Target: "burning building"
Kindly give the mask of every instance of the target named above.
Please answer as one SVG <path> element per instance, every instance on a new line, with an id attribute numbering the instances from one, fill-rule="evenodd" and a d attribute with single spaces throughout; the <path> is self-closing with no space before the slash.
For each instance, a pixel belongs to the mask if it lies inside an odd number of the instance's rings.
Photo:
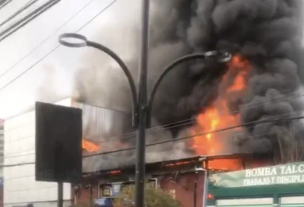
<path id="1" fill-rule="evenodd" d="M 281 163 L 300 160 L 304 157 L 301 151 L 303 141 L 300 135 L 303 131 L 303 124 L 301 120 L 291 120 L 303 114 L 303 62 L 301 57 L 303 53 L 302 44 L 303 35 L 302 16 L 302 1 L 296 0 L 251 0 L 247 1 L 239 0 L 183 0 L 169 1 L 156 0 L 151 2 L 152 6 L 149 75 L 150 87 L 164 66 L 176 58 L 186 54 L 214 50 L 223 50 L 231 52 L 233 56 L 231 62 L 226 65 L 219 65 L 206 61 L 190 61 L 180 66 L 166 77 L 157 92 L 153 112 L 153 118 L 154 126 L 148 131 L 147 144 L 148 144 L 147 161 L 152 162 L 185 158 L 193 156 L 205 156 L 236 153 L 261 153 L 272 157 L 274 163 Z M 80 99 L 85 102 L 96 103 L 102 98 L 96 92 L 98 88 L 98 72 L 86 69 L 79 71 L 76 84 Z M 89 157 L 93 163 L 103 162 L 102 169 L 111 168 L 115 165 L 120 166 L 134 163 L 135 156 L 132 150 L 105 155 Z M 113 101 L 119 98 L 128 99 L 122 101 L 127 109 L 131 108 L 129 104 L 131 99 L 125 93 L 129 88 L 125 81 L 120 83 L 115 82 L 115 87 L 120 86 L 122 94 L 113 93 Z M 134 147 L 135 137 L 131 132 L 126 135 L 116 138 L 114 142 L 119 144 L 118 150 L 124 147 Z M 136 75 L 136 58 L 127 63 L 134 75 Z M 101 145 L 98 152 L 105 150 Z M 154 144 L 158 142 L 163 144 Z"/>
<path id="2" fill-rule="evenodd" d="M 195 191 L 193 186 L 185 186 L 185 184 L 197 179 L 197 199 L 203 192 L 203 175 L 195 176 L 200 173 L 196 170 L 198 164 L 211 171 L 229 171 L 303 160 L 303 124 L 301 120 L 292 120 L 303 113 L 303 63 L 302 32 L 302 0 L 174 0 L 174 1 L 152 0 L 151 42 L 150 41 L 151 57 L 149 63 L 149 80 L 152 86 L 162 67 L 176 58 L 190 53 L 209 51 L 209 50 L 225 50 L 231 52 L 233 57 L 228 65 L 218 65 L 211 62 L 192 61 L 182 65 L 166 77 L 156 95 L 153 113 L 153 127 L 147 131 L 147 173 L 151 180 L 179 195 L 187 195 L 192 204 L 182 203 L 190 206 L 196 202 L 192 195 Z M 83 159 L 84 180 L 80 188 L 75 185 L 75 200 L 90 202 L 89 198 L 109 197 L 109 187 L 119 183 L 132 182 L 134 175 L 133 171 L 135 160 L 135 134 L 130 125 L 130 114 L 80 104 L 76 106 L 82 108 L 84 114 L 84 134 L 83 137 L 84 158 Z M 79 70 L 76 84 L 80 100 L 86 103 L 98 103 L 101 77 L 93 70 Z M 39 187 L 32 179 L 31 167 L 23 169 L 20 165 L 5 169 L 4 175 L 7 188 L 5 189 L 5 203 L 14 201 L 23 203 L 30 197 L 23 193 L 20 195 L 17 193 L 29 189 L 20 185 L 19 188 L 6 181 L 18 179 L 10 168 L 19 168 L 18 171 L 28 172 L 28 176 L 32 181 L 20 181 L 28 184 L 31 182 L 35 188 L 30 190 L 31 195 L 36 202 L 42 202 L 37 197 Z M 14 164 L 17 162 L 31 162 L 34 155 L 18 154 L 33 149 L 17 149 L 13 144 L 5 146 L 5 153 L 8 153 L 4 164 Z M 127 82 L 114 81 L 107 89 L 119 87 L 123 90 L 111 94 L 115 101 L 119 97 L 127 110 L 131 108 L 128 100 L 126 102 L 128 85 L 124 85 Z M 17 133 L 9 133 L 15 126 L 24 126 L 26 118 L 19 118 L 12 121 L 8 120 L 8 144 L 23 137 Z M 135 58 L 127 63 L 132 71 L 135 78 L 138 59 Z M 53 190 L 47 199 L 55 200 Z M 72 193 L 67 190 L 68 197 L 70 199 Z M 173 164 L 174 168 L 165 168 Z M 18 194 L 18 200 L 13 197 Z M 181 189 L 178 194 L 176 189 Z M 30 133 L 26 136 L 34 136 Z M 25 148 L 26 144 L 20 144 Z M 173 163 L 184 163 L 175 165 Z"/>
<path id="3" fill-rule="evenodd" d="M 211 50 L 222 50 L 232 52 L 233 58 L 228 65 L 218 65 L 213 63 L 196 61 L 186 63 L 178 68 L 165 79 L 156 95 L 155 104 L 153 109 L 154 127 L 148 130 L 147 141 L 147 165 L 160 162 L 166 162 L 198 156 L 214 158 L 220 155 L 240 155 L 230 159 L 223 156 L 215 161 L 210 161 L 207 167 L 211 170 L 234 170 L 299 161 L 303 159 L 303 123 L 300 118 L 303 113 L 303 49 L 302 0 L 185 0 L 169 1 L 155 0 L 152 5 L 151 40 L 150 44 L 151 54 L 149 66 L 151 86 L 160 72 L 161 68 L 176 58 L 186 54 Z M 94 147 L 95 152 L 84 156 L 84 173 L 89 174 L 96 171 L 117 170 L 133 166 L 135 161 L 134 148 L 135 136 L 131 132 L 112 141 L 117 148 L 108 151 L 102 144 Z M 86 85 L 93 84 L 95 77 L 94 72 L 85 74 L 89 82 L 79 79 L 78 86 L 81 96 L 84 100 L 97 101 L 98 97 Z M 130 63 L 131 69 L 136 68 L 135 60 Z M 245 159 L 247 154 L 255 154 Z M 125 84 L 123 88 L 129 88 Z"/>

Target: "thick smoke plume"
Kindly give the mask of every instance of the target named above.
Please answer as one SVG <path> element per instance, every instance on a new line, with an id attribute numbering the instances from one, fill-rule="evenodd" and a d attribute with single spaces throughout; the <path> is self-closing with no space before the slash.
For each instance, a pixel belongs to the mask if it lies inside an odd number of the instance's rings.
<path id="1" fill-rule="evenodd" d="M 242 123 L 252 122 L 280 116 L 289 117 L 299 115 L 303 109 L 302 95 L 304 54 L 302 45 L 303 19 L 303 8 L 301 0 L 173 0 L 169 1 L 152 0 L 152 11 L 149 75 L 149 84 L 152 85 L 164 67 L 177 57 L 187 54 L 212 50 L 226 50 L 250 62 L 252 68 L 247 79 L 247 86 L 245 92 L 241 94 L 235 94 L 229 98 L 228 105 L 232 112 L 239 109 Z M 178 121 L 193 118 L 217 98 L 219 89 L 219 84 L 225 72 L 225 67 L 201 62 L 190 62 L 183 65 L 166 77 L 157 94 L 153 112 L 154 117 L 158 124 L 162 125 L 171 124 Z M 235 137 L 235 143 L 244 152 L 277 152 L 280 144 L 293 142 L 285 139 L 280 141 L 277 135 L 291 126 L 295 127 L 293 136 L 298 142 L 303 143 L 297 136 L 302 130 L 302 124 L 293 124 L 286 122 L 258 124 L 244 128 L 243 135 Z M 91 102 L 98 102 L 98 90 L 92 95 L 92 88 L 98 83 L 96 74 L 80 71 L 82 79 L 78 82 L 80 97 Z M 121 88 L 110 95 L 107 99 L 115 100 L 119 97 L 126 110 L 130 109 L 127 83 L 120 81 L 111 81 L 112 83 L 106 89 L 117 87 Z M 185 125 L 174 127 L 170 126 L 161 135 L 147 137 L 149 142 L 177 137 L 189 126 Z M 134 76 L 137 77 L 137 50 L 135 50 L 133 59 L 128 62 Z M 162 151 L 172 154 L 173 147 L 163 145 L 152 148 L 154 152 Z M 182 146 L 176 149 L 185 151 L 185 155 L 191 154 L 190 143 L 184 142 Z M 196 123 L 191 121 L 190 125 Z"/>

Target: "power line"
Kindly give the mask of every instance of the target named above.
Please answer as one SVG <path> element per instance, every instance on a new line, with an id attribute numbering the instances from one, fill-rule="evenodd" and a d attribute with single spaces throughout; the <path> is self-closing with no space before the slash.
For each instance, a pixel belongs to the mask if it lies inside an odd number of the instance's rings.
<path id="1" fill-rule="evenodd" d="M 12 167 L 19 166 L 28 165 L 35 164 L 35 162 L 26 162 L 24 163 L 13 164 L 5 165 L 0 165 L 0 168 L 8 167 Z"/>
<path id="2" fill-rule="evenodd" d="M 6 84 L 1 88 L 0 87 L 0 92 L 4 90 L 7 87 L 18 79 L 26 73 L 32 69 L 45 58 L 55 51 L 57 49 L 61 46 L 60 45 L 59 43 L 58 45 L 41 58 L 37 61 L 35 63 L 20 74 L 18 75 Z M 107 6 L 95 15 L 87 22 L 77 30 L 75 31 L 78 32 L 88 25 L 91 22 L 98 16 L 112 6 L 118 0 L 114 0 Z"/>
<path id="3" fill-rule="evenodd" d="M 53 34 L 48 37 L 40 44 L 24 57 L 19 61 L 15 64 L 9 69 L 2 74 L 0 76 L 1 77 L 11 70 L 12 69 L 24 59 L 27 57 L 42 44 L 47 40 L 55 33 L 67 23 L 81 11 L 93 1 L 91 1 L 80 10 L 70 19 L 56 30 Z M 2 90 L 12 83 L 31 69 L 40 62 L 46 57 L 54 51 L 60 46 L 60 44 L 52 50 L 40 59 L 30 67 L 19 75 L 17 76 L 11 81 L 7 84 L 3 86 L 0 90 Z M 118 0 L 115 0 L 111 3 L 104 9 L 96 15 L 85 24 L 79 29 L 78 28 L 77 32 L 84 28 L 85 26 L 95 19 L 98 15 L 104 11 L 117 1 Z M 259 107 L 259 105 L 255 105 L 255 106 L 247 108 L 246 109 L 252 108 Z M 160 126 L 154 127 L 154 129 L 160 127 L 165 127 L 166 125 L 162 125 Z M 195 118 L 187 119 L 192 121 L 189 123 L 190 124 Z M 181 122 L 185 122 L 186 120 L 182 120 L 184 121 L 178 121 Z M 267 103 L 272 103 L 273 101 L 273 100 L 269 102 Z M 183 125 L 189 124 L 188 123 L 184 123 Z M 172 124 L 172 123 L 168 124 L 167 125 L 173 125 Z M 131 134 L 133 135 L 135 133 L 130 133 L 131 136 Z M 304 96 L 304 94 L 302 94 L 301 97 Z M 242 111 L 240 110 L 239 110 L 237 111 Z M 299 98 L 298 96 L 297 98 Z M 263 105 L 262 103 L 261 105 Z M 235 112 L 237 112 L 236 110 Z M 178 123 L 177 121 L 176 123 Z"/>
<path id="4" fill-rule="evenodd" d="M 98 142 L 94 142 L 99 144 L 106 143 L 116 141 L 120 141 L 124 139 L 134 137 L 129 135 L 132 135 L 136 133 L 129 133 L 131 134 L 127 134 L 124 136 L 119 138 L 113 139 Z M 189 122 L 184 123 L 181 122 L 184 122 L 188 120 L 187 118 L 186 120 L 184 120 L 168 124 L 167 125 L 170 125 L 171 125 L 171 127 L 167 127 L 165 130 L 171 129 L 173 128 L 182 126 L 186 124 L 187 124 L 188 126 Z M 33 155 L 36 153 L 28 153 L 30 154 L 13 155 L 9 156 L 5 156 L 5 158 L 11 158 L 23 156 L 29 155 Z M 166 126 L 166 125 L 163 125 L 155 127 L 156 129 L 156 130 L 153 128 L 146 130 L 149 132 L 161 131 L 162 130 L 157 130 L 158 128 L 162 128 L 162 127 Z M 272 117 L 272 119 L 275 118 L 284 116 L 291 115 L 294 113 L 298 114 L 300 112 L 291 112 L 293 113 L 288 113 L 281 115 L 277 115 L 279 116 Z M 31 149 L 30 151 L 24 152 L 23 153 L 33 152 L 32 151 Z M 182 123 L 182 124 L 173 125 L 177 123 Z M 208 134 L 210 134 L 210 132 L 205 132 Z M 196 136 L 201 136 L 199 135 L 193 135 Z M 266 104 L 268 103 L 267 101 Z M 297 98 L 296 96 L 295 98 Z"/>
<path id="5" fill-rule="evenodd" d="M 40 42 L 38 46 L 37 46 L 23 57 L 7 70 L 1 74 L 0 73 L 0 78 L 7 74 L 9 72 L 13 69 L 14 69 L 14 67 L 20 63 L 26 58 L 32 54 L 37 49 L 43 44 L 47 41 L 56 33 L 65 26 L 81 12 L 90 5 L 93 1 L 94 0 L 91 0 L 83 7 L 79 10 L 70 18 L 65 22 L 57 29 L 54 32 L 41 42 Z"/>
<path id="6" fill-rule="evenodd" d="M 242 108 L 242 106 L 246 105 L 248 104 L 244 104 L 240 106 L 241 109 L 236 110 L 229 112 L 233 114 L 237 113 L 262 106 L 269 104 L 278 103 L 280 102 L 289 100 L 290 98 L 295 99 L 301 98 L 304 97 L 304 94 L 299 94 L 298 90 L 297 92 L 293 92 L 285 94 L 281 94 L 275 97 L 272 97 L 270 101 L 269 101 L 254 105 L 254 106 Z M 186 124 L 188 123 L 183 123 L 189 121 L 188 124 L 194 123 L 192 122 L 196 120 L 196 117 L 192 118 L 191 118 L 179 121 L 176 122 L 163 125 L 156 126 L 149 129 L 147 130 L 151 130 L 157 128 L 162 128 L 168 126 L 175 125 L 173 124 L 184 122 L 182 123 Z M 203 107 L 200 109 L 204 109 L 206 110 L 210 107 Z M 129 134 L 136 134 L 136 132 L 132 133 Z M 287 99 L 282 99 L 282 98 L 286 98 Z M 291 97 L 294 96 L 296 97 Z"/>
<path id="7" fill-rule="evenodd" d="M 0 5 L 0 10 L 6 6 L 13 1 L 11 0 L 5 0 L 1 2 Z"/>
<path id="8" fill-rule="evenodd" d="M 27 24 L 40 15 L 44 12 L 52 7 L 61 1 L 62 0 L 49 0 L 49 1 L 40 7 L 36 9 L 32 12 L 25 16 L 25 17 L 18 21 L 8 28 L 0 33 L 0 41 L 4 40 L 5 39 L 18 30 Z"/>
<path id="9" fill-rule="evenodd" d="M 235 113 L 248 110 L 254 108 L 269 104 L 270 103 L 278 103 L 284 101 L 285 101 L 290 98 L 292 98 L 292 100 L 300 98 L 304 96 L 304 94 L 297 94 L 297 92 L 293 92 L 291 93 L 285 94 L 277 96 L 278 97 L 273 97 L 271 101 L 264 102 L 260 104 L 255 105 L 251 107 L 243 108 L 242 109 L 233 111 L 232 113 Z M 159 125 L 146 130 L 149 132 L 155 132 L 164 130 L 165 126 L 167 131 L 167 129 L 171 129 L 177 127 L 188 125 L 194 123 L 194 121 L 197 119 L 195 118 L 191 118 L 189 119 L 181 120 L 179 121 L 163 125 Z M 123 135 L 116 138 L 111 138 L 111 140 L 96 142 L 94 143 L 102 143 L 119 140 L 121 141 L 121 140 L 133 137 L 136 135 L 136 132 L 132 132 Z M 280 99 L 278 98 L 283 98 L 281 97 L 287 97 L 287 99 Z M 294 97 L 289 97 L 287 96 L 292 96 L 290 95 L 297 95 Z M 4 121 L 0 119 L 0 125 Z"/>
<path id="10" fill-rule="evenodd" d="M 249 122 L 242 124 L 224 128 L 215 130 L 212 131 L 199 133 L 194 135 L 190 135 L 173 139 L 167 140 L 162 141 L 149 144 L 146 145 L 146 147 L 154 146 L 156 145 L 168 143 L 178 141 L 188 139 L 197 136 L 201 136 L 214 133 L 225 131 L 237 128 L 244 127 L 248 126 L 262 123 L 266 123 L 280 121 L 285 121 L 292 120 L 303 119 L 304 117 L 304 116 L 300 116 L 298 117 L 289 118 L 281 119 L 280 118 L 274 119 L 273 118 L 257 121 Z M 135 147 L 129 147 L 131 148 L 126 148 L 113 151 L 98 153 L 90 155 L 86 155 L 82 157 L 90 157 L 107 154 L 111 154 L 113 153 L 126 151 L 135 149 Z"/>
<path id="11" fill-rule="evenodd" d="M 22 8 L 18 10 L 13 14 L 10 16 L 4 21 L 0 24 L 0 27 L 14 18 L 27 9 L 32 5 L 38 1 L 39 0 L 29 0 Z"/>
<path id="12" fill-rule="evenodd" d="M 173 142 L 174 142 L 187 139 L 192 138 L 196 136 L 201 136 L 213 133 L 215 133 L 229 130 L 242 127 L 253 125 L 261 123 L 266 123 L 280 121 L 284 121 L 299 120 L 304 118 L 304 116 L 297 116 L 299 117 L 285 118 L 272 118 L 258 121 L 250 122 L 239 125 L 237 125 L 220 129 L 207 132 L 204 132 L 187 136 L 175 138 L 174 140 L 171 139 L 157 142 L 149 144 L 146 144 L 146 148 L 147 147 Z M 113 151 L 98 153 L 95 154 L 82 156 L 83 158 L 96 156 L 109 154 L 121 152 L 135 149 L 135 147 L 129 147 L 131 148 L 126 148 Z M 24 163 L 12 164 L 8 165 L 4 165 L 0 166 L 0 168 L 9 167 L 13 167 L 18 166 L 35 164 L 35 162 L 26 162 Z M 265 133 L 267 134 L 262 134 L 259 136 L 263 136 L 269 134 L 271 133 Z M 260 135 L 255 135 L 252 137 L 256 137 Z M 25 155 L 21 155 L 19 156 L 23 156 Z M 34 154 L 36 153 L 31 153 Z"/>
<path id="13" fill-rule="evenodd" d="M 272 103 L 277 103 L 288 100 L 291 97 L 287 97 L 287 96 L 294 95 L 298 95 L 294 97 L 292 97 L 292 99 L 296 99 L 300 98 L 304 96 L 304 94 L 295 94 L 295 92 L 292 93 L 284 95 L 286 96 L 283 95 L 278 96 L 278 97 L 273 99 L 270 101 L 255 105 L 255 106 L 243 108 L 231 112 L 232 114 L 237 113 L 262 106 Z M 189 125 L 195 123 L 196 119 L 196 117 L 194 118 L 187 119 L 172 123 L 164 125 L 160 125 L 146 130 L 149 132 L 153 132 L 162 131 L 166 126 L 166 129 L 170 129 L 183 126 Z M 122 140 L 134 137 L 136 134 L 136 132 L 133 132 L 126 134 L 121 137 L 115 138 L 108 141 L 102 141 L 96 143 L 103 143 L 111 141 Z M 282 98 L 283 96 L 288 98 L 286 99 L 281 99 L 281 100 L 278 98 Z"/>
<path id="14" fill-rule="evenodd" d="M 29 155 L 33 155 L 36 153 L 29 153 L 27 152 L 32 152 L 32 150 L 26 152 L 22 152 L 26 154 L 13 155 L 9 156 L 5 156 L 4 158 L 11 158 L 25 156 Z M 296 114 L 298 114 L 298 112 L 294 112 L 292 113 L 288 113 L 281 115 L 270 118 L 272 119 L 280 117 L 285 116 Z M 116 139 L 114 140 L 107 140 L 102 142 L 98 142 L 99 144 L 106 143 L 114 141 L 121 141 L 120 139 Z M 194 134 L 190 136 L 196 137 L 194 136 L 203 136 L 199 134 Z M 208 134 L 216 133 L 217 132 L 202 132 Z M 262 136 L 260 135 L 253 135 L 255 136 L 251 136 L 251 137 Z M 174 138 L 174 140 L 170 139 L 172 141 L 176 140 L 177 139 L 179 138 Z"/>
<path id="15" fill-rule="evenodd" d="M 182 126 L 187 125 L 194 122 L 188 122 L 188 119 L 184 120 L 168 124 L 167 124 L 168 126 L 170 125 L 171 127 L 167 127 L 166 130 L 171 129 L 173 128 Z M 119 138 L 113 139 L 97 142 L 99 144 L 111 142 L 124 140 L 125 139 L 133 137 L 136 133 L 129 133 L 131 134 L 127 134 L 124 136 Z M 146 130 L 149 132 L 154 132 L 163 130 L 162 128 L 166 126 L 167 125 L 161 125 L 163 126 L 159 126 Z M 34 153 L 29 153 L 31 154 L 14 155 L 10 156 L 6 156 L 5 158 L 10 158 L 23 156 L 36 154 Z M 285 115 L 290 115 L 293 113 L 288 113 L 286 114 L 277 116 L 272 118 L 272 119 L 278 117 L 287 116 Z M 250 108 L 246 108 L 238 111 L 247 110 L 251 108 L 252 107 L 248 107 Z M 298 98 L 304 94 L 301 95 L 297 97 L 293 97 L 295 98 L 293 99 Z M 206 132 L 206 134 L 210 134 L 212 132 Z M 268 102 L 266 102 L 262 105 L 270 103 Z M 182 124 L 173 125 L 177 123 L 181 123 Z M 196 136 L 201 136 L 199 135 L 193 135 Z M 295 113 L 299 113 L 297 112 L 292 112 Z M 187 123 L 182 123 L 182 122 L 186 122 Z M 262 104 L 258 105 L 261 106 Z M 26 153 L 28 152 L 23 152 Z M 29 152 L 31 152 L 30 150 Z M 160 128 L 162 129 L 159 129 Z"/>

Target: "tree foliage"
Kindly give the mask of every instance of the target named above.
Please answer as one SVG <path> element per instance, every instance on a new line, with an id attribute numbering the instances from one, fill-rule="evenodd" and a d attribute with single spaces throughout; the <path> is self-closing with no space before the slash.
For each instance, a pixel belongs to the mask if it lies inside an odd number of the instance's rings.
<path id="1" fill-rule="evenodd" d="M 145 203 L 145 207 L 181 207 L 181 205 L 179 201 L 175 200 L 172 196 L 161 189 L 159 188 L 152 187 L 148 184 L 145 188 L 145 197 L 144 201 Z M 114 207 L 134 207 L 134 198 L 135 190 L 133 186 L 129 186 L 124 188 L 123 188 L 119 195 L 114 201 Z"/>

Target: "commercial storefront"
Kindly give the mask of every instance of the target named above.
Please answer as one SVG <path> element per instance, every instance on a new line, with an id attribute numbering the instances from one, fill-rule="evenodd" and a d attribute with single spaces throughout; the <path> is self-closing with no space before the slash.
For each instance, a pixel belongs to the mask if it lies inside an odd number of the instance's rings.
<path id="1" fill-rule="evenodd" d="M 195 157 L 184 159 L 165 161 L 146 164 L 146 177 L 148 182 L 160 188 L 169 193 L 176 199 L 180 201 L 183 207 L 202 207 L 204 202 L 203 197 L 205 189 L 205 179 L 206 173 L 205 169 L 210 172 L 221 172 L 229 170 L 243 169 L 246 167 L 252 167 L 253 160 L 256 160 L 254 155 L 236 154 L 231 155 L 227 155 L 203 157 Z M 74 204 L 87 205 L 96 203 L 100 206 L 111 206 L 112 201 L 119 193 L 125 185 L 134 185 L 134 180 L 135 170 L 133 164 L 128 167 L 116 168 L 108 170 L 103 170 L 90 173 L 85 173 L 83 181 L 80 185 L 74 187 Z M 227 203 L 227 197 L 221 195 L 217 201 L 219 206 L 228 204 L 233 202 L 230 197 L 228 197 L 229 201 Z M 211 204 L 214 205 L 215 201 L 211 197 Z M 223 190 L 223 195 L 225 195 L 226 187 Z M 217 176 L 221 174 L 213 174 Z M 211 190 L 214 194 L 214 189 Z M 237 199 L 235 202 L 238 203 Z"/>
<path id="2" fill-rule="evenodd" d="M 208 202 L 208 206 L 225 207 L 249 207 L 253 206 L 258 207 L 268 207 L 272 206 L 289 207 L 293 206 L 296 207 L 304 207 L 304 162 L 300 162 L 296 163 L 293 163 L 282 165 L 244 170 L 232 172 L 213 174 L 209 176 Z"/>
<path id="3" fill-rule="evenodd" d="M 203 185 L 206 174 L 202 167 L 202 163 L 205 159 L 201 157 L 194 157 L 190 158 L 152 163 L 146 164 L 146 175 L 147 181 L 151 186 L 159 187 L 170 194 L 171 196 L 180 201 L 183 207 L 201 207 L 203 202 L 204 185 Z M 94 204 L 101 207 L 112 207 L 113 201 L 115 198 L 125 186 L 135 185 L 135 170 L 133 165 L 129 167 L 102 171 L 85 174 L 82 183 L 74 187 L 74 204 L 89 206 Z"/>

